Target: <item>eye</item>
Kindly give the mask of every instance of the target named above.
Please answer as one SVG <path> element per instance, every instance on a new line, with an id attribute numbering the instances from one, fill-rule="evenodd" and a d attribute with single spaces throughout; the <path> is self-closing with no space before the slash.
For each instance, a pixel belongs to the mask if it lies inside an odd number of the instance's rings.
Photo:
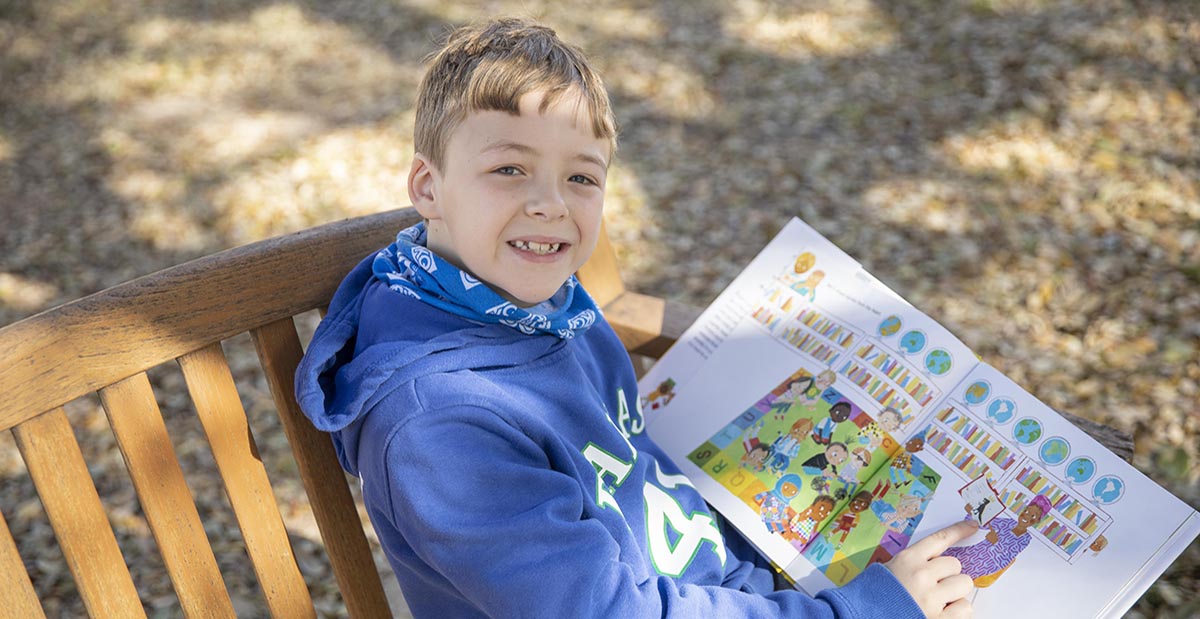
<path id="1" fill-rule="evenodd" d="M 520 170 L 514 166 L 503 166 L 493 170 L 493 172 L 501 175 L 510 176 L 515 176 L 520 174 Z"/>
<path id="2" fill-rule="evenodd" d="M 577 175 L 572 175 L 569 179 L 570 182 L 578 183 L 586 185 L 598 185 L 598 183 L 589 177 L 585 175 L 581 174 L 575 174 Z"/>

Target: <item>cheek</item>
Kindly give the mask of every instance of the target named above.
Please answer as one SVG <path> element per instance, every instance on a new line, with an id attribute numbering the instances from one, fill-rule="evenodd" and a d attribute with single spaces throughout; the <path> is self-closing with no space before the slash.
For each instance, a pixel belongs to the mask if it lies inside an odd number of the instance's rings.
<path id="1" fill-rule="evenodd" d="M 597 208 L 592 212 L 585 213 L 580 219 L 578 223 L 581 235 L 581 240 L 588 245 L 589 250 L 594 248 L 595 243 L 599 237 L 602 223 L 602 213 L 601 209 Z"/>

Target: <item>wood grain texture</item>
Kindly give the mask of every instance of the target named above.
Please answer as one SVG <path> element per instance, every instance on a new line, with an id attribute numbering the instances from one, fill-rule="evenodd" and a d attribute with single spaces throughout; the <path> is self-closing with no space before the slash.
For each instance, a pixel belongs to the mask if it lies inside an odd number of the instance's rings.
<path id="1" fill-rule="evenodd" d="M 629 291 L 626 291 L 603 308 L 606 318 L 629 352 L 656 358 L 661 357 L 666 351 L 698 317 L 701 310 L 689 305 Z"/>
<path id="2" fill-rule="evenodd" d="M 346 272 L 372 251 L 392 242 L 397 231 L 421 219 L 413 209 L 408 208 L 339 222 L 217 253 L 125 283 L 45 312 L 0 329 L 0 394 L 0 429 L 6 429 L 59 405 L 213 342 L 327 303 Z M 303 269 L 303 285 L 297 285 L 297 271 Z"/>
<path id="3" fill-rule="evenodd" d="M 143 372 L 100 390 L 101 400 L 144 512 L 185 615 L 190 618 L 234 618 L 235 613 L 190 491 L 185 480 L 148 378 Z"/>
<path id="4" fill-rule="evenodd" d="M 252 434 L 231 373 L 220 344 L 215 343 L 178 359 L 201 423 L 210 445 L 254 569 L 272 616 L 302 619 L 315 616 L 312 599 L 297 565 L 282 517 Z"/>
<path id="5" fill-rule="evenodd" d="M 1060 415 L 1085 432 L 1119 457 L 1128 462 L 1132 462 L 1134 451 L 1134 444 L 1132 436 L 1117 429 L 1073 414 L 1061 411 L 1057 411 Z"/>
<path id="6" fill-rule="evenodd" d="M 14 541 L 4 516 L 0 512 L 0 593 L 0 619 L 45 619 L 45 615 Z"/>
<path id="7" fill-rule="evenodd" d="M 142 618 L 146 616 L 87 467 L 63 409 L 57 408 L 13 428 L 13 434 L 47 514 L 86 608 L 92 617 Z"/>
<path id="8" fill-rule="evenodd" d="M 251 332 L 302 480 L 309 497 L 318 527 L 349 613 L 353 617 L 390 617 L 390 611 L 380 578 L 367 542 L 362 524 L 329 435 L 316 429 L 302 413 L 295 400 L 293 387 L 296 368 L 303 353 L 292 319 L 288 318 L 261 327 Z"/>

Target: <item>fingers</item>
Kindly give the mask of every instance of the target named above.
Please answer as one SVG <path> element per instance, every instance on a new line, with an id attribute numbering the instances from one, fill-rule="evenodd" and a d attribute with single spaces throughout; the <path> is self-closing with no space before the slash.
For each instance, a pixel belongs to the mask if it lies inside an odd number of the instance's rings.
<path id="1" fill-rule="evenodd" d="M 939 619 L 968 619 L 973 616 L 973 610 L 969 601 L 965 599 L 960 599 L 944 607 L 942 612 L 938 615 Z"/>
<path id="2" fill-rule="evenodd" d="M 975 588 L 973 581 L 969 575 L 958 573 L 941 580 L 939 586 L 946 600 L 960 600 L 966 598 Z"/>
<path id="3" fill-rule="evenodd" d="M 928 560 L 928 565 L 931 572 L 939 581 L 948 576 L 960 574 L 962 569 L 961 563 L 957 558 L 949 556 L 938 556 Z"/>
<path id="4" fill-rule="evenodd" d="M 972 521 L 961 521 L 950 526 L 934 532 L 908 548 L 925 559 L 939 556 L 950 547 L 971 535 L 979 529 Z"/>

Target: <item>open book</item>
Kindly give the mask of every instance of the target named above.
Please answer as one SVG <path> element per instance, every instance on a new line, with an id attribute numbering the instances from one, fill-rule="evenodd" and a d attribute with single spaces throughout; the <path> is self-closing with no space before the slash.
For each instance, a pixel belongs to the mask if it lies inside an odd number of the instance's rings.
<path id="1" fill-rule="evenodd" d="M 1124 613 L 1200 532 L 1200 514 L 1160 487 L 975 355 L 949 331 L 902 299 L 813 229 L 794 219 L 748 266 L 642 380 L 640 387 L 648 434 L 676 461 L 707 500 L 800 588 L 812 593 L 847 582 L 873 562 L 885 562 L 915 539 L 966 517 L 976 521 L 981 531 L 952 550 L 978 585 L 973 602 L 978 617 L 1044 616 L 1111 617 Z"/>

